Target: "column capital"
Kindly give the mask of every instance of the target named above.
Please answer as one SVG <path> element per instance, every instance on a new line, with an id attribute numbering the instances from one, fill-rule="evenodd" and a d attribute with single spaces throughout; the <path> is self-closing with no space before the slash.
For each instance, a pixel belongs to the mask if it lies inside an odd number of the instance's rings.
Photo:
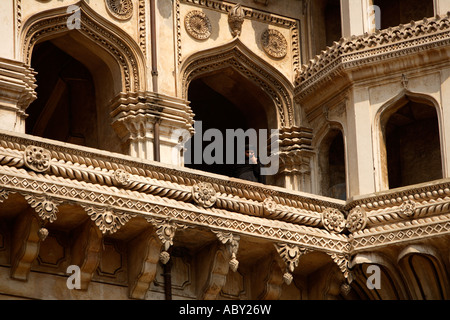
<path id="1" fill-rule="evenodd" d="M 0 100 L 0 128 L 12 131 L 24 132 L 25 128 L 26 109 L 37 97 L 35 90 L 37 86 L 35 77 L 36 73 L 32 68 L 25 63 L 0 57 L 0 90 L 2 93 Z"/>

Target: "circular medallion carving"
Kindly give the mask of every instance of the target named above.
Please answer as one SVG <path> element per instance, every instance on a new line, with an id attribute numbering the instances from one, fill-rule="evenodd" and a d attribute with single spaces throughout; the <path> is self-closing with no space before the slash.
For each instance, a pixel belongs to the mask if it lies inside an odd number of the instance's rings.
<path id="1" fill-rule="evenodd" d="M 33 146 L 29 146 L 25 149 L 24 156 L 24 160 L 26 165 L 31 169 L 38 172 L 44 172 L 50 167 L 50 163 L 51 155 L 49 151 L 40 147 Z"/>
<path id="2" fill-rule="evenodd" d="M 133 5 L 132 0 L 106 0 L 106 5 L 110 13 L 116 18 L 121 20 L 125 20 L 130 19 L 133 13 Z"/>
<path id="3" fill-rule="evenodd" d="M 206 14 L 200 11 L 194 10 L 186 14 L 185 19 L 185 27 L 187 31 L 190 35 L 196 39 L 203 40 L 208 39 L 211 34 L 211 24 Z"/>
<path id="4" fill-rule="evenodd" d="M 355 232 L 361 230 L 365 228 L 367 222 L 367 218 L 366 213 L 364 209 L 360 207 L 355 207 L 357 208 L 352 209 L 347 217 L 347 221 L 346 225 L 347 229 L 351 232 Z"/>
<path id="5" fill-rule="evenodd" d="M 192 189 L 192 194 L 195 201 L 195 202 L 204 207 L 209 207 L 213 206 L 217 199 L 217 193 L 211 184 L 209 183 L 200 182 L 200 183 L 194 185 Z"/>
<path id="6" fill-rule="evenodd" d="M 118 184 L 122 186 L 127 186 L 130 182 L 130 173 L 122 169 L 117 169 L 113 174 L 114 179 L 117 183 Z"/>
<path id="7" fill-rule="evenodd" d="M 279 31 L 272 29 L 268 29 L 262 34 L 261 39 L 262 46 L 265 52 L 270 56 L 274 58 L 282 58 L 286 56 L 287 52 L 287 42 L 285 38 Z"/>
<path id="8" fill-rule="evenodd" d="M 346 222 L 344 214 L 337 209 L 333 208 L 329 208 L 325 209 L 322 215 L 322 221 L 324 226 L 329 232 L 334 233 L 339 233 L 343 231 L 346 225 Z"/>

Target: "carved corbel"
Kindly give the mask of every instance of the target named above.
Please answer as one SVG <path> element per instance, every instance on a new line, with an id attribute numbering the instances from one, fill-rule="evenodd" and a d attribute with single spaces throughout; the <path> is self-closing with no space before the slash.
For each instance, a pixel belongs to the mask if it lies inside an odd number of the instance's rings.
<path id="1" fill-rule="evenodd" d="M 6 200 L 7 200 L 11 192 L 11 191 L 4 189 L 0 189 L 0 203 L 1 203 Z"/>
<path id="2" fill-rule="evenodd" d="M 350 285 L 354 278 L 353 275 L 350 270 L 349 265 L 349 259 L 348 255 L 344 254 L 332 253 L 328 253 L 337 265 L 347 281 L 347 284 Z M 344 287 L 348 288 L 347 286 Z"/>
<path id="3" fill-rule="evenodd" d="M 45 222 L 48 220 L 48 222 L 53 223 L 57 218 L 58 209 L 58 205 L 61 204 L 61 201 L 54 200 L 49 198 L 45 196 L 37 195 L 25 195 L 25 198 L 29 205 L 34 208 L 39 217 Z"/>
<path id="4" fill-rule="evenodd" d="M 80 274 L 81 290 L 86 290 L 92 278 L 92 277 L 100 262 L 102 246 L 102 232 L 89 221 L 88 221 L 80 226 L 74 234 L 76 237 L 73 242 L 72 249 L 71 265 L 76 265 L 80 267 Z"/>
<path id="5" fill-rule="evenodd" d="M 178 228 L 184 229 L 188 227 L 184 225 L 170 220 L 168 220 L 151 218 L 147 218 L 147 221 L 151 223 L 155 226 L 156 230 L 156 234 L 157 234 L 162 244 L 163 251 L 161 251 L 160 256 L 160 260 L 162 264 L 167 264 L 170 259 L 169 249 L 173 244 L 173 239 Z"/>
<path id="6" fill-rule="evenodd" d="M 240 4 L 235 4 L 230 10 L 228 14 L 228 20 L 229 26 L 231 30 L 231 35 L 232 33 L 233 37 L 237 37 L 241 35 L 242 25 L 244 21 L 245 15 L 244 10 Z"/>
<path id="7" fill-rule="evenodd" d="M 285 273 L 283 275 L 283 279 L 286 284 L 289 285 L 292 283 L 293 278 L 292 274 L 297 266 L 299 262 L 299 258 L 304 254 L 309 251 L 308 249 L 294 245 L 288 244 L 279 243 L 274 245 L 278 253 L 285 263 L 286 267 Z"/>
<path id="8" fill-rule="evenodd" d="M 227 233 L 219 231 L 215 231 L 213 230 L 219 240 L 226 248 L 230 256 L 229 265 L 232 271 L 236 272 L 239 265 L 239 261 L 236 258 L 237 253 L 239 246 L 240 236 L 238 235 L 233 234 L 230 232 Z"/>
<path id="9" fill-rule="evenodd" d="M 116 232 L 131 219 L 135 215 L 123 212 L 118 212 L 112 209 L 108 208 L 97 207 L 89 206 L 83 206 L 86 212 L 91 219 L 100 230 L 104 234 L 112 234 Z"/>
<path id="10" fill-rule="evenodd" d="M 40 244 L 39 230 L 40 228 L 40 222 L 37 216 L 31 209 L 28 209 L 17 217 L 14 223 L 14 228 L 11 253 L 11 277 L 20 280 L 27 280 L 32 264 L 38 255 Z"/>
<path id="11" fill-rule="evenodd" d="M 128 248 L 128 268 L 129 290 L 129 297 L 135 299 L 144 299 L 145 295 L 156 276 L 157 266 L 160 259 L 160 254 L 162 247 L 162 243 L 154 233 L 153 230 L 150 229 L 145 231 L 129 243 Z"/>

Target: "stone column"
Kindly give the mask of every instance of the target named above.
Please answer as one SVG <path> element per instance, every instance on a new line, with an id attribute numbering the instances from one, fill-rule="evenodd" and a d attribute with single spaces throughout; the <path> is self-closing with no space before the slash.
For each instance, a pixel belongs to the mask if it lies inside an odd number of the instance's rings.
<path id="1" fill-rule="evenodd" d="M 36 87 L 35 73 L 32 68 L 21 62 L 0 57 L 0 129 L 5 130 L 25 133 L 25 120 L 28 115 L 24 112 L 30 103 L 36 99 L 36 94 L 34 90 Z"/>
<path id="2" fill-rule="evenodd" d="M 441 70 L 441 90 L 442 115 L 440 132 L 441 136 L 441 150 L 443 165 L 443 178 L 447 178 L 450 177 L 450 118 L 450 68 L 446 68 Z"/>
<path id="3" fill-rule="evenodd" d="M 193 114 L 189 106 L 187 101 L 165 95 L 147 92 L 143 93 L 134 93 L 122 94 L 118 96 L 112 106 L 113 127 L 125 144 L 129 146 L 129 156 L 151 160 L 156 160 L 168 164 L 179 165 L 183 165 L 183 157 L 179 147 L 180 137 L 187 134 L 193 134 Z M 155 146 L 157 151 L 155 154 Z"/>
<path id="4" fill-rule="evenodd" d="M 347 106 L 347 123 L 348 129 L 346 141 L 346 158 L 348 177 L 348 197 L 375 192 L 375 180 L 373 155 L 371 114 L 368 88 L 358 88 L 356 87 L 349 92 L 349 100 Z"/>
<path id="5" fill-rule="evenodd" d="M 280 134 L 279 171 L 276 184 L 285 187 L 289 189 L 311 193 L 312 189 L 311 160 L 314 154 L 311 146 L 312 142 L 312 129 L 301 127 L 280 128 Z"/>
<path id="6" fill-rule="evenodd" d="M 446 0 L 434 0 L 434 9 L 435 15 L 437 14 L 441 16 L 443 16 L 447 14 L 450 10 L 450 1 Z"/>
<path id="7" fill-rule="evenodd" d="M 348 38 L 354 35 L 358 36 L 370 31 L 369 18 L 369 10 L 372 0 L 341 0 L 341 15 L 342 35 L 344 38 Z"/>

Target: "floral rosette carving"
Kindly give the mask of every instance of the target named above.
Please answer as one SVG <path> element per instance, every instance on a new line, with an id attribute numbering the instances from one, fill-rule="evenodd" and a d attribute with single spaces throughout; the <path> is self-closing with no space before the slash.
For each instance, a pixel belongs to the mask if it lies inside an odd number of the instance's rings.
<path id="1" fill-rule="evenodd" d="M 415 202 L 412 200 L 406 200 L 405 203 L 404 201 L 400 207 L 400 210 L 399 215 L 404 218 L 409 218 L 414 216 L 416 207 L 416 202 Z"/>
<path id="2" fill-rule="evenodd" d="M 266 212 L 270 215 L 272 215 L 274 214 L 279 210 L 278 205 L 272 198 L 265 198 L 263 202 L 263 207 Z"/>
<path id="3" fill-rule="evenodd" d="M 213 187 L 212 184 L 208 183 L 201 182 L 197 184 L 195 184 L 192 188 L 192 192 L 193 198 L 197 204 L 198 204 L 206 208 L 214 205 L 217 199 L 217 193 Z"/>
<path id="4" fill-rule="evenodd" d="M 35 146 L 29 146 L 25 149 L 24 156 L 24 161 L 27 167 L 37 172 L 43 172 L 47 170 L 50 166 L 51 155 L 49 151 L 43 148 Z"/>
<path id="5" fill-rule="evenodd" d="M 211 34 L 211 24 L 206 14 L 201 11 L 193 10 L 186 14 L 185 19 L 185 28 L 189 35 L 196 39 L 201 40 L 205 40 L 209 38 Z"/>
<path id="6" fill-rule="evenodd" d="M 112 15 L 116 18 L 120 20 L 125 20 L 130 19 L 133 13 L 133 4 L 132 0 L 106 0 L 106 6 L 111 14 Z"/>
<path id="7" fill-rule="evenodd" d="M 280 59 L 286 56 L 287 52 L 287 42 L 284 36 L 279 31 L 272 29 L 268 29 L 262 34 L 261 39 L 262 46 L 265 52 L 271 57 Z"/>
<path id="8" fill-rule="evenodd" d="M 346 221 L 345 217 L 343 213 L 337 209 L 333 208 L 328 208 L 323 211 L 322 216 L 322 220 L 323 224 L 326 229 L 327 230 L 332 233 L 341 233 L 344 229 L 346 225 Z"/>
<path id="9" fill-rule="evenodd" d="M 113 177 L 117 184 L 121 185 L 122 186 L 127 186 L 130 182 L 130 173 L 122 169 L 118 169 L 114 171 L 113 176 Z"/>
<path id="10" fill-rule="evenodd" d="M 366 213 L 364 209 L 360 207 L 355 207 L 357 208 L 352 209 L 349 214 L 347 218 L 346 227 L 350 232 L 355 232 L 364 229 L 366 225 L 367 221 L 367 217 Z"/>

